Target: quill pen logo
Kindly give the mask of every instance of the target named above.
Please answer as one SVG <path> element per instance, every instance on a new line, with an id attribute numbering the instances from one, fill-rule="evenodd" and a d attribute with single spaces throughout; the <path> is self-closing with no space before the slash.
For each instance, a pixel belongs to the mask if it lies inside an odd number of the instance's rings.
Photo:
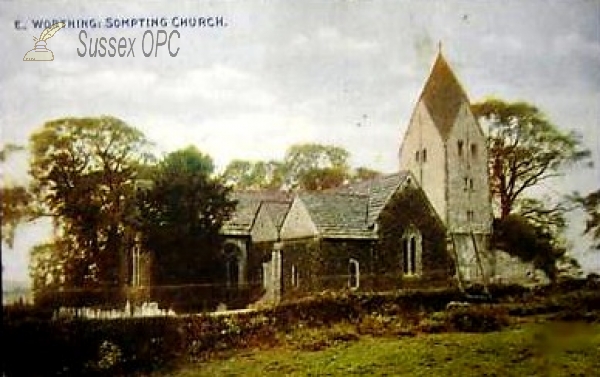
<path id="1" fill-rule="evenodd" d="M 52 37 L 59 30 L 65 26 L 65 22 L 60 22 L 54 24 L 47 28 L 42 32 L 39 38 L 33 38 L 36 42 L 34 48 L 26 53 L 22 61 L 50 61 L 54 60 L 54 56 L 51 50 L 47 49 L 46 46 L 47 45 L 46 41 Z"/>

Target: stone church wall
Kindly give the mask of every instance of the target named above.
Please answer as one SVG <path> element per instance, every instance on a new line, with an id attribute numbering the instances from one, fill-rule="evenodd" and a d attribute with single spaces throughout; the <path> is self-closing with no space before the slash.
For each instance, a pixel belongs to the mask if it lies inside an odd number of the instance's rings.
<path id="1" fill-rule="evenodd" d="M 411 171 L 419 184 L 424 190 L 433 206 L 442 220 L 446 222 L 446 210 L 445 185 L 446 174 L 445 171 L 445 154 L 443 142 L 436 127 L 422 102 L 418 102 L 406 132 L 403 139 L 400 151 L 400 169 Z"/>

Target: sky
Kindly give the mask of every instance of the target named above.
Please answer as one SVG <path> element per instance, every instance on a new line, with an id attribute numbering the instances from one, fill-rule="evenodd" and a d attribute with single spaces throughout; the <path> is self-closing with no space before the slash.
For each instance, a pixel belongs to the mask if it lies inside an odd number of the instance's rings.
<path id="1" fill-rule="evenodd" d="M 600 2 L 584 0 L 566 1 L 335 1 L 250 1 L 141 2 L 5 1 L 0 3 L 0 129 L 0 142 L 27 145 L 29 135 L 49 120 L 69 116 L 113 115 L 144 132 L 161 154 L 193 144 L 213 158 L 218 169 L 223 169 L 231 159 L 282 159 L 287 147 L 295 143 L 312 142 L 339 145 L 351 152 L 351 164 L 394 173 L 398 168 L 398 147 L 441 42 L 442 50 L 473 103 L 493 96 L 510 101 L 525 100 L 539 107 L 560 129 L 581 132 L 597 167 L 569 171 L 565 177 L 544 185 L 545 194 L 555 198 L 575 190 L 585 193 L 597 188 L 600 177 Z M 14 248 L 2 247 L 3 279 L 26 280 L 29 248 L 50 236 L 49 227 L 41 221 L 20 227 Z M 23 55 L 33 47 L 43 28 L 34 28 L 34 20 L 100 20 L 102 28 L 82 28 L 75 25 L 60 30 L 46 43 L 55 56 L 52 62 L 23 62 Z M 83 45 L 102 37 L 134 38 L 134 57 L 80 57 Z M 570 217 L 569 239 L 573 252 L 587 270 L 600 270 L 600 254 L 589 251 L 589 243 L 581 234 L 585 218 L 579 212 Z M 16 154 L 2 168 L 3 184 L 27 183 L 27 153 Z M 110 19 L 164 18 L 171 23 L 165 27 L 108 28 Z M 180 32 L 171 38 L 176 55 L 171 57 L 165 47 L 147 57 L 143 53 L 160 29 Z M 173 16 L 178 20 L 212 16 L 224 21 L 215 27 L 173 27 Z"/>

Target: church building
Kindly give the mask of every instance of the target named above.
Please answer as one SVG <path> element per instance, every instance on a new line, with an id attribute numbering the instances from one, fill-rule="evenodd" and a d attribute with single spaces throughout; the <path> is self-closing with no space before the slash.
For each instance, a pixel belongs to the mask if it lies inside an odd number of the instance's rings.
<path id="1" fill-rule="evenodd" d="M 233 218 L 223 229 L 229 244 L 240 243 L 240 235 L 232 231 L 241 217 L 248 226 L 239 254 L 242 258 L 236 270 L 238 282 L 245 282 L 260 300 L 275 301 L 298 295 L 330 289 L 388 290 L 404 287 L 446 285 L 456 282 L 478 282 L 493 276 L 493 258 L 488 248 L 492 222 L 492 212 L 488 178 L 486 137 L 470 109 L 469 99 L 446 60 L 440 51 L 417 102 L 400 145 L 398 173 L 378 177 L 371 180 L 318 192 L 300 192 L 288 195 L 283 201 L 280 193 L 264 194 L 238 194 L 238 207 Z M 248 213 L 248 203 L 254 199 L 254 214 Z M 279 209 L 275 212 L 267 209 L 275 205 Z"/>
<path id="2" fill-rule="evenodd" d="M 233 193 L 237 204 L 231 219 L 224 224 L 222 231 L 225 240 L 223 254 L 225 277 L 221 296 L 207 298 L 213 305 L 216 301 L 230 308 L 241 308 L 253 303 L 274 302 L 326 290 L 354 290 L 383 291 L 409 287 L 447 286 L 458 283 L 480 283 L 497 277 L 496 255 L 489 248 L 493 217 L 488 172 L 488 152 L 485 134 L 471 110 L 468 96 L 440 51 L 417 101 L 400 144 L 398 172 L 328 190 L 303 192 L 259 191 Z"/>

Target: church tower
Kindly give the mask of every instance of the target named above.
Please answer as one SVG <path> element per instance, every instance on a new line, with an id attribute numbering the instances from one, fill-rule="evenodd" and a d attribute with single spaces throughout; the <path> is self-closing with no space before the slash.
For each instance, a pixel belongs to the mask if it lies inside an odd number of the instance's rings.
<path id="1" fill-rule="evenodd" d="M 457 272 L 461 278 L 472 281 L 491 276 L 492 259 L 488 250 L 488 245 L 492 222 L 492 214 L 487 161 L 488 156 L 486 138 L 477 120 L 471 112 L 469 99 L 440 50 L 425 85 L 414 109 L 399 152 L 401 170 L 409 170 L 413 173 L 446 226 L 448 234 L 448 247 L 458 260 Z"/>

